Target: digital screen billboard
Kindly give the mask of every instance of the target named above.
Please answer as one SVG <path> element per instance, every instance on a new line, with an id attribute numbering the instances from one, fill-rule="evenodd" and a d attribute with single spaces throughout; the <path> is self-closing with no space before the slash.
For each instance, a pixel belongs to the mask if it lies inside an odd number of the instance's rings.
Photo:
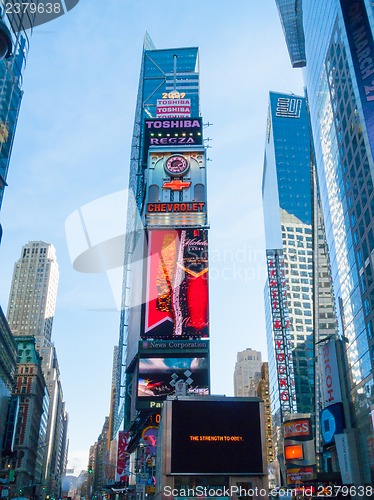
<path id="1" fill-rule="evenodd" d="M 175 395 L 178 389 L 184 389 L 185 395 L 195 395 L 204 396 L 209 395 L 209 361 L 207 357 L 183 357 L 176 358 L 163 357 L 151 358 L 139 358 L 138 378 L 137 409 L 149 409 L 159 407 L 155 403 L 165 400 L 167 396 Z"/>
<path id="2" fill-rule="evenodd" d="M 149 231 L 148 238 L 146 301 L 144 305 L 144 327 L 143 338 L 158 338 L 209 337 L 208 279 L 208 243 L 206 230 L 189 229 L 187 230 L 167 230 Z"/>
<path id="3" fill-rule="evenodd" d="M 168 226 L 177 228 L 182 227 L 201 227 L 207 225 L 206 180 L 206 165 L 205 150 L 203 146 L 197 146 L 189 150 L 181 148 L 152 148 L 149 153 L 147 168 L 147 181 L 145 215 L 145 223 L 148 228 L 161 228 Z"/>
<path id="4" fill-rule="evenodd" d="M 260 401 L 241 401 L 228 399 L 227 401 L 198 401 L 176 400 L 172 401 L 172 412 L 171 457 L 170 474 L 241 475 L 264 474 L 263 449 L 261 426 L 261 422 Z"/>
<path id="5" fill-rule="evenodd" d="M 179 120 L 157 118 L 155 119 L 149 119 L 145 120 L 145 145 L 147 149 L 151 146 L 187 146 L 203 145 L 203 126 L 201 118 L 195 118 Z"/>

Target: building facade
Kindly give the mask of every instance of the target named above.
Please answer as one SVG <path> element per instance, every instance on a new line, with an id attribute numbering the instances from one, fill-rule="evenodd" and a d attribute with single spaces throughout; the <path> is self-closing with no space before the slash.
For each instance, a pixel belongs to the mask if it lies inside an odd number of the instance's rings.
<path id="1" fill-rule="evenodd" d="M 0 6 L 0 30 L 2 33 L 2 38 L 10 36 L 10 43 L 8 51 L 4 59 L 0 60 L 0 210 L 2 204 L 3 196 L 6 183 L 14 137 L 23 93 L 22 88 L 22 76 L 29 48 L 29 40 L 30 30 L 26 31 L 28 27 L 33 25 L 33 15 L 26 9 L 24 13 L 5 14 L 5 6 Z M 1 241 L 2 230 L 0 225 L 0 239 Z"/>
<path id="2" fill-rule="evenodd" d="M 268 363 L 264 361 L 261 365 L 260 379 L 258 383 L 257 390 L 257 396 L 264 401 L 265 422 L 266 444 L 267 463 L 272 464 L 275 460 L 273 440 L 272 421 L 270 394 L 269 374 Z"/>
<path id="3" fill-rule="evenodd" d="M 273 409 L 274 414 L 279 413 L 281 422 L 287 413 L 314 411 L 314 378 L 313 301 L 313 265 L 311 149 L 306 104 L 304 97 L 271 92 L 270 95 L 263 177 L 263 202 L 268 272 L 268 280 L 266 288 L 268 349 L 269 353 L 269 372 Z"/>
<path id="4" fill-rule="evenodd" d="M 9 446 L 5 442 L 5 435 L 8 411 L 11 398 L 11 394 L 14 388 L 16 368 L 16 345 L 2 309 L 0 307 L 0 350 L 1 354 L 0 359 L 0 457 L 7 455 L 12 450 L 5 450 Z"/>
<path id="5" fill-rule="evenodd" d="M 11 329 L 14 335 L 33 335 L 36 339 L 36 347 L 43 356 L 42 348 L 50 346 L 54 313 L 56 304 L 59 273 L 55 250 L 53 245 L 41 241 L 29 243 L 23 247 L 20 259 L 15 264 L 9 301 L 7 318 Z"/>
<path id="6" fill-rule="evenodd" d="M 11 487 L 28 495 L 33 496 L 37 488 L 43 483 L 42 468 L 38 458 L 40 445 L 44 446 L 40 439 L 44 432 L 42 421 L 45 408 L 45 399 L 46 385 L 41 366 L 41 359 L 35 347 L 35 338 L 30 336 L 18 336 L 16 339 L 18 356 L 17 361 L 17 369 L 15 393 L 19 398 L 20 402 L 14 449 L 10 463 L 15 475 L 15 483 Z"/>
<path id="7" fill-rule="evenodd" d="M 42 360 L 41 364 L 47 388 L 49 401 L 48 419 L 46 423 L 45 437 L 44 442 L 39 448 L 39 455 L 38 462 L 42 464 L 43 476 L 42 481 L 50 494 L 59 496 L 61 488 L 61 477 L 65 474 L 67 447 L 67 424 L 68 420 L 63 399 L 63 393 L 56 350 L 51 340 L 53 321 L 56 303 L 59 273 L 55 250 L 53 245 L 40 241 L 31 241 L 22 248 L 20 259 L 15 264 L 13 275 L 8 307 L 8 322 L 11 330 L 16 339 L 20 336 L 28 335 L 34 337 L 36 349 Z"/>
<path id="8" fill-rule="evenodd" d="M 207 250 L 207 236 L 203 229 L 206 225 L 205 174 L 205 150 L 202 140 L 202 124 L 199 111 L 199 62 L 197 48 L 183 48 L 163 50 L 156 49 L 147 34 L 144 42 L 132 146 L 129 182 L 130 197 L 128 207 L 122 306 L 115 399 L 114 437 L 123 424 L 127 425 L 135 416 L 138 385 L 136 360 L 140 339 L 173 337 L 177 321 L 170 300 L 167 279 L 177 280 L 182 278 L 173 268 L 179 242 L 187 248 L 189 244 L 195 244 L 198 252 Z M 166 251 L 170 264 L 169 277 L 160 275 L 162 264 L 148 260 L 152 246 Z M 149 293 L 158 295 L 156 309 L 143 304 L 141 296 L 147 286 L 151 287 Z M 201 259 L 203 269 L 199 270 L 202 282 L 201 289 L 207 288 L 207 256 L 205 252 Z M 157 356 L 161 371 L 162 360 L 171 356 L 171 352 L 157 350 L 149 356 Z M 145 262 L 157 268 L 156 282 L 147 273 Z M 163 310 L 171 321 L 160 318 L 160 329 L 154 319 Z M 208 336 L 191 328 L 188 337 Z M 177 233 L 190 228 L 195 229 L 195 233 Z M 207 296 L 204 296 L 205 308 L 202 314 L 207 314 Z M 187 333 L 180 332 L 179 339 L 187 338 Z M 151 321 L 145 326 L 145 315 Z M 185 262 L 189 257 L 180 255 Z M 138 286 L 131 278 L 135 275 Z M 183 176 L 183 164 L 187 170 Z M 208 391 L 207 380 L 203 383 Z M 190 360 L 197 358 L 191 354 Z M 133 394 L 129 391 L 129 387 L 133 388 Z M 170 164 L 169 172 L 167 165 L 168 160 Z M 188 362 L 186 353 L 185 367 Z M 201 320 L 206 325 L 206 319 Z M 198 364 L 205 364 L 200 360 Z"/>
<path id="9" fill-rule="evenodd" d="M 305 39 L 306 66 L 304 74 L 310 109 L 322 206 L 330 255 L 333 282 L 340 335 L 345 341 L 346 363 L 345 376 L 349 382 L 349 391 L 353 410 L 351 416 L 352 426 L 356 431 L 352 449 L 357 448 L 361 476 L 358 480 L 359 484 L 373 483 L 374 465 L 374 437 L 372 416 L 374 407 L 374 333 L 373 329 L 374 309 L 373 252 L 374 248 L 373 175 L 373 100 L 372 75 L 374 71 L 371 55 L 374 51 L 373 34 L 374 27 L 372 2 L 365 0 L 350 1 L 346 0 L 302 0 L 303 30 L 298 33 L 298 40 Z M 285 32 L 286 38 L 294 36 L 296 31 L 289 25 Z M 293 6 L 302 2 L 293 1 Z M 279 0 L 278 4 L 286 3 Z"/>
<path id="10" fill-rule="evenodd" d="M 261 352 L 246 348 L 244 351 L 237 353 L 237 361 L 235 365 L 234 378 L 234 397 L 253 397 L 257 396 L 257 390 L 261 375 L 262 359 Z"/>

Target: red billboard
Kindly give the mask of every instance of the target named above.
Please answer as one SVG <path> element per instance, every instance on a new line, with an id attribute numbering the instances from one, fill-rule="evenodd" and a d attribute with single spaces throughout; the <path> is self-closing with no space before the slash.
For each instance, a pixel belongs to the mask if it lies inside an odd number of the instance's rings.
<path id="1" fill-rule="evenodd" d="M 148 250 L 146 296 L 143 338 L 160 338 L 209 337 L 208 282 L 208 249 L 207 230 L 189 229 L 187 230 L 156 230 L 148 232 Z"/>
<path id="2" fill-rule="evenodd" d="M 117 464 L 116 483 L 123 482 L 127 482 L 129 478 L 129 453 L 127 452 L 128 446 L 130 439 L 130 432 L 120 431 L 118 439 L 118 447 Z"/>

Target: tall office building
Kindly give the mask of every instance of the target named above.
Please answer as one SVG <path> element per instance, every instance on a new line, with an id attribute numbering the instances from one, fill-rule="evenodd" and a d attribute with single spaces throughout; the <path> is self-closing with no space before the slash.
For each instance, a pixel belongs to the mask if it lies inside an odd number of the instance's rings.
<path id="1" fill-rule="evenodd" d="M 252 348 L 248 348 L 243 351 L 237 353 L 237 361 L 235 365 L 234 378 L 234 396 L 239 397 L 253 397 L 257 396 L 257 392 L 258 384 L 261 378 L 262 357 L 261 352 L 250 349 Z"/>
<path id="2" fill-rule="evenodd" d="M 264 212 L 268 279 L 266 287 L 268 349 L 269 359 L 269 373 L 274 415 L 279 413 L 280 421 L 289 413 L 308 413 L 314 411 L 313 278 L 312 204 L 311 151 L 306 103 L 303 97 L 270 92 L 270 95 L 263 177 L 263 208 Z"/>
<path id="3" fill-rule="evenodd" d="M 52 328 L 56 302 L 59 273 L 55 250 L 53 245 L 39 241 L 29 243 L 23 247 L 20 259 L 16 262 L 13 275 L 7 316 L 9 325 L 14 335 L 33 335 L 36 339 L 36 346 L 41 355 L 44 347 L 49 347 L 51 339 Z"/>
<path id="4" fill-rule="evenodd" d="M 2 3 L 0 7 L 0 38 L 1 42 L 0 55 L 0 81 L 0 212 L 5 189 L 11 153 L 22 96 L 22 75 L 29 47 L 29 33 L 23 27 L 32 24 L 28 14 L 9 16 L 5 14 L 5 7 Z M 10 399 L 10 395 L 14 382 L 16 351 L 16 346 L 9 332 L 9 328 L 0 305 L 0 351 L 4 353 L 5 364 L 0 369 L 0 456 L 2 451 L 2 444 Z M 2 236 L 2 227 L 0 222 L 0 243 Z"/>
<path id="5" fill-rule="evenodd" d="M 207 337 L 207 250 L 205 176 L 205 152 L 199 106 L 199 88 L 198 49 L 193 47 L 162 50 L 156 49 L 147 33 L 143 50 L 131 153 L 129 184 L 130 196 L 128 208 L 122 307 L 115 397 L 116 414 L 113 427 L 114 435 L 134 418 L 141 405 L 138 395 L 141 390 L 137 376 L 144 380 L 154 377 L 159 378 L 157 385 L 161 384 L 162 372 L 168 364 L 177 359 L 176 351 L 158 348 L 150 352 L 150 344 L 142 344 L 143 352 L 139 353 L 139 340 L 173 338 L 183 343 L 183 339 Z M 200 371 L 193 384 L 193 376 L 187 380 L 191 385 L 186 390 L 191 391 L 201 375 L 201 389 L 208 392 L 208 367 L 207 360 L 208 344 L 206 340 L 201 349 L 183 349 L 184 361 L 178 364 L 187 372 Z M 201 303 L 195 310 L 191 299 L 192 293 L 201 293 Z M 145 394 L 153 391 L 149 388 L 144 391 L 143 408 L 149 406 Z M 146 373 L 147 365 L 153 365 L 154 373 Z M 183 321 L 179 319 L 194 314 L 196 318 Z M 200 260 L 194 263 L 192 248 Z M 138 354 L 141 359 L 138 369 L 136 361 Z M 157 260 L 157 254 L 165 261 Z M 143 294 L 147 297 L 142 305 Z M 179 292 L 174 295 L 173 287 Z M 184 302 L 187 293 L 189 298 Z"/>
<path id="6" fill-rule="evenodd" d="M 42 359 L 41 365 L 45 379 L 49 397 L 48 417 L 45 441 L 39 446 L 45 455 L 38 460 L 43 463 L 43 476 L 42 481 L 51 495 L 58 495 L 60 490 L 61 477 L 64 473 L 66 465 L 67 435 L 67 416 L 63 399 L 62 387 L 56 350 L 51 340 L 53 321 L 56 303 L 59 273 L 55 250 L 53 245 L 40 241 L 33 241 L 23 246 L 20 259 L 15 263 L 8 307 L 8 323 L 15 337 L 28 335 L 34 337 L 37 350 Z"/>
<path id="7" fill-rule="evenodd" d="M 206 182 L 206 150 L 203 143 L 203 126 L 199 105 L 199 56 L 197 47 L 157 50 L 147 34 L 143 50 L 131 154 L 128 208 L 122 307 L 115 398 L 114 438 L 123 429 L 119 436 L 117 474 L 120 482 L 134 483 L 136 474 L 125 475 L 128 453 L 134 454 L 140 470 L 149 478 L 151 488 L 156 488 L 153 482 L 157 431 L 162 405 L 168 396 L 208 395 L 210 390 L 209 358 L 208 240 Z M 145 445 L 139 448 L 140 438 Z"/>
<path id="8" fill-rule="evenodd" d="M 344 434 L 346 449 L 350 449 L 352 456 L 357 448 L 361 475 L 356 484 L 372 484 L 374 480 L 374 434 L 373 425 L 374 403 L 374 303 L 373 260 L 374 248 L 373 175 L 374 123 L 373 58 L 374 48 L 373 35 L 374 25 L 372 1 L 366 0 L 277 0 L 288 46 L 291 39 L 301 49 L 305 42 L 305 56 L 306 66 L 304 73 L 309 103 L 321 197 L 332 270 L 332 276 L 341 338 L 345 339 L 346 365 L 342 367 L 349 384 L 349 394 L 353 410 L 349 417 L 352 427 L 356 432 Z M 291 17 L 297 11 L 303 20 L 302 29 L 296 29 Z"/>
<path id="9" fill-rule="evenodd" d="M 29 39 L 30 31 L 26 31 L 24 26 L 28 27 L 33 25 L 33 16 L 27 8 L 24 13 L 20 13 L 6 14 L 4 4 L 0 8 L 0 36 L 2 44 L 2 48 L 6 47 L 5 57 L 0 62 L 0 210 L 2 203 L 3 197 L 9 166 L 11 152 L 23 93 L 22 88 L 22 74 L 25 64 L 29 48 Z M 0 225 L 0 241 L 2 231 Z"/>

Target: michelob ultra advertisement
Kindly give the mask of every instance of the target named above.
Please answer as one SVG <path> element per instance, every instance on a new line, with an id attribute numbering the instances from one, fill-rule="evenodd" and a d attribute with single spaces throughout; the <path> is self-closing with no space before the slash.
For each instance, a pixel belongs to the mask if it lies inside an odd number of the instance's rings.
<path id="1" fill-rule="evenodd" d="M 186 230 L 156 230 L 148 232 L 148 249 L 146 295 L 143 338 L 166 338 L 209 337 L 208 282 L 208 248 L 207 231 L 200 229 L 188 229 Z"/>

